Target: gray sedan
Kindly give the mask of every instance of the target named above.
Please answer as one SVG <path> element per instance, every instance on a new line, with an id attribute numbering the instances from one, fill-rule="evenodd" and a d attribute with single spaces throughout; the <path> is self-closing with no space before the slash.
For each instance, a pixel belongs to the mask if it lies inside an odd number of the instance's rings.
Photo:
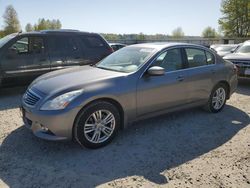
<path id="1" fill-rule="evenodd" d="M 224 60 L 212 51 L 204 47 L 190 44 L 170 43 L 150 43 L 129 46 L 121 49 L 107 57 L 96 65 L 73 68 L 52 72 L 44 75 L 35 80 L 29 87 L 23 97 L 22 104 L 23 119 L 26 126 L 38 137 L 49 140 L 56 140 L 75 139 L 80 145 L 92 148 L 102 147 L 112 141 L 118 130 L 137 120 L 150 117 L 177 110 L 198 106 L 202 106 L 210 112 L 216 113 L 222 110 L 226 101 L 236 89 L 237 85 L 237 68 L 230 62 Z"/>

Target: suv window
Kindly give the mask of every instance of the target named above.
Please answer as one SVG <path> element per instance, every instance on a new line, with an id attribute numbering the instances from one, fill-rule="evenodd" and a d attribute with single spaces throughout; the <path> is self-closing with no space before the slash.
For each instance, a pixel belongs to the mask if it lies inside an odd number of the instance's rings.
<path id="1" fill-rule="evenodd" d="M 80 37 L 82 41 L 87 47 L 92 48 L 100 48 L 105 46 L 104 42 L 99 37 L 91 36 L 80 36 Z"/>
<path id="2" fill-rule="evenodd" d="M 185 51 L 186 53 L 189 66 L 190 67 L 197 67 L 215 63 L 215 59 L 213 54 L 204 50 L 192 48 L 186 48 Z"/>
<path id="3" fill-rule="evenodd" d="M 28 37 L 24 37 L 20 39 L 15 42 L 9 49 L 17 53 L 17 54 L 28 53 L 29 51 L 29 41 Z"/>
<path id="4" fill-rule="evenodd" d="M 50 38 L 50 50 L 54 52 L 60 52 L 64 51 L 71 52 L 78 51 L 79 49 L 79 47 L 77 43 L 74 38 L 75 37 L 67 36 L 54 36 Z"/>
<path id="5" fill-rule="evenodd" d="M 42 37 L 23 37 L 15 42 L 9 49 L 13 50 L 17 54 L 24 54 L 31 53 L 43 53 L 44 51 L 44 42 Z"/>
<path id="6" fill-rule="evenodd" d="M 65 37 L 61 36 L 52 36 L 54 37 L 50 37 L 50 45 L 49 45 L 51 53 L 52 52 L 58 52 L 65 51 L 66 45 L 67 47 L 67 41 L 66 43 Z"/>
<path id="7" fill-rule="evenodd" d="M 154 66 L 159 66 L 164 68 L 166 72 L 177 70 L 183 69 L 183 66 L 181 53 L 180 49 L 170 49 L 172 50 L 167 50 L 167 51 L 162 53 L 156 60 L 153 65 Z"/>

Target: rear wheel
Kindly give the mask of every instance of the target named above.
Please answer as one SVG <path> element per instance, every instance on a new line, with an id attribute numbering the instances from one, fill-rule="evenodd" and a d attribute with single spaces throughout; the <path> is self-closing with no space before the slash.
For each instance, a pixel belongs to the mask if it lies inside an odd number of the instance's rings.
<path id="1" fill-rule="evenodd" d="M 219 84 L 215 86 L 210 95 L 209 101 L 207 103 L 205 107 L 205 109 L 209 111 L 209 112 L 216 113 L 222 110 L 223 109 L 226 102 L 226 98 L 227 98 L 228 91 L 227 87 L 223 84 Z"/>
<path id="2" fill-rule="evenodd" d="M 78 143 L 83 146 L 90 148 L 97 148 L 102 147 L 106 145 L 111 142 L 117 133 L 120 125 L 120 115 L 118 109 L 112 104 L 108 102 L 104 101 L 99 101 L 91 104 L 82 110 L 78 116 L 76 120 L 74 128 L 75 138 Z"/>

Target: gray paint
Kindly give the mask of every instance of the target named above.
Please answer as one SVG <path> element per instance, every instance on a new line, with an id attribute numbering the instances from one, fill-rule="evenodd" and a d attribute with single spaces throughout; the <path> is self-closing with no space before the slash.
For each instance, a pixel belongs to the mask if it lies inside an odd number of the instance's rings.
<path id="1" fill-rule="evenodd" d="M 123 73 L 100 69 L 95 67 L 87 66 L 62 70 L 49 73 L 42 76 L 35 80 L 28 88 L 39 93 L 42 98 L 34 108 L 29 107 L 22 101 L 23 108 L 27 111 L 27 117 L 34 122 L 31 126 L 31 128 L 36 136 L 51 140 L 71 139 L 72 135 L 72 130 L 75 118 L 80 110 L 86 105 L 92 101 L 105 98 L 112 99 L 120 104 L 124 112 L 124 124 L 125 126 L 134 121 L 144 118 L 168 112 L 191 107 L 203 105 L 207 102 L 212 89 L 215 85 L 221 81 L 228 83 L 230 87 L 230 95 L 235 91 L 237 84 L 237 76 L 233 69 L 234 67 L 232 63 L 223 61 L 220 57 L 207 48 L 201 46 L 188 44 L 170 43 L 154 43 L 150 44 L 145 44 L 133 45 L 140 47 L 149 47 L 155 49 L 155 54 L 137 71 L 133 73 Z M 215 56 L 215 64 L 169 72 L 161 76 L 150 76 L 145 73 L 156 57 L 164 51 L 171 48 L 181 48 L 183 47 L 189 47 L 201 49 L 208 51 Z M 64 110 L 52 111 L 42 111 L 38 109 L 48 100 L 67 92 L 79 89 L 84 88 L 83 94 L 78 97 L 67 106 Z M 41 134 L 42 130 L 37 127 L 35 123 L 47 126 L 56 136 L 49 137 L 45 134 Z M 35 129 L 32 128 L 35 125 Z"/>

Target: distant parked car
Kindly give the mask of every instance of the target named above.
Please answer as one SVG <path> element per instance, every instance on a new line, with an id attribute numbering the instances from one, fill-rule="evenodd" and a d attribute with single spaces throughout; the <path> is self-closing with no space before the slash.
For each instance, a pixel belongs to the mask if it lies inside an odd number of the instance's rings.
<path id="1" fill-rule="evenodd" d="M 109 43 L 109 45 L 114 49 L 112 50 L 116 51 L 126 46 L 125 44 L 117 43 Z"/>
<path id="2" fill-rule="evenodd" d="M 236 89 L 237 83 L 237 75 L 235 66 L 230 62 L 225 61 L 215 53 L 205 47 L 189 44 L 167 43 L 150 43 L 133 45 L 123 48 L 110 55 L 94 66 L 86 66 L 51 72 L 36 79 L 29 87 L 22 99 L 22 105 L 23 119 L 26 126 L 38 137 L 50 140 L 57 140 L 74 139 L 81 145 L 91 148 L 96 148 L 101 147 L 109 143 L 115 136 L 120 128 L 122 128 L 132 122 L 140 119 L 157 115 L 176 110 L 198 106 L 203 106 L 210 112 L 216 113 L 222 110 L 226 101 Z"/>
<path id="3" fill-rule="evenodd" d="M 235 64 L 238 68 L 238 76 L 241 77 L 250 77 L 250 40 L 249 40 L 245 42 L 234 52 L 234 53 L 226 55 L 224 58 L 226 60 L 228 60 Z"/>
<path id="4" fill-rule="evenodd" d="M 211 48 L 217 52 L 217 54 L 221 56 L 222 57 L 226 56 L 225 55 L 233 53 L 239 46 L 239 44 L 226 44 L 224 45 L 220 45 L 209 47 Z"/>
<path id="5" fill-rule="evenodd" d="M 30 82 L 35 78 L 44 73 L 51 71 L 65 68 L 75 66 L 92 64 L 96 63 L 108 55 L 113 51 L 106 41 L 98 34 L 83 32 L 72 30 L 48 30 L 44 31 L 12 34 L 0 39 L 0 86 L 15 85 L 22 82 Z"/>

